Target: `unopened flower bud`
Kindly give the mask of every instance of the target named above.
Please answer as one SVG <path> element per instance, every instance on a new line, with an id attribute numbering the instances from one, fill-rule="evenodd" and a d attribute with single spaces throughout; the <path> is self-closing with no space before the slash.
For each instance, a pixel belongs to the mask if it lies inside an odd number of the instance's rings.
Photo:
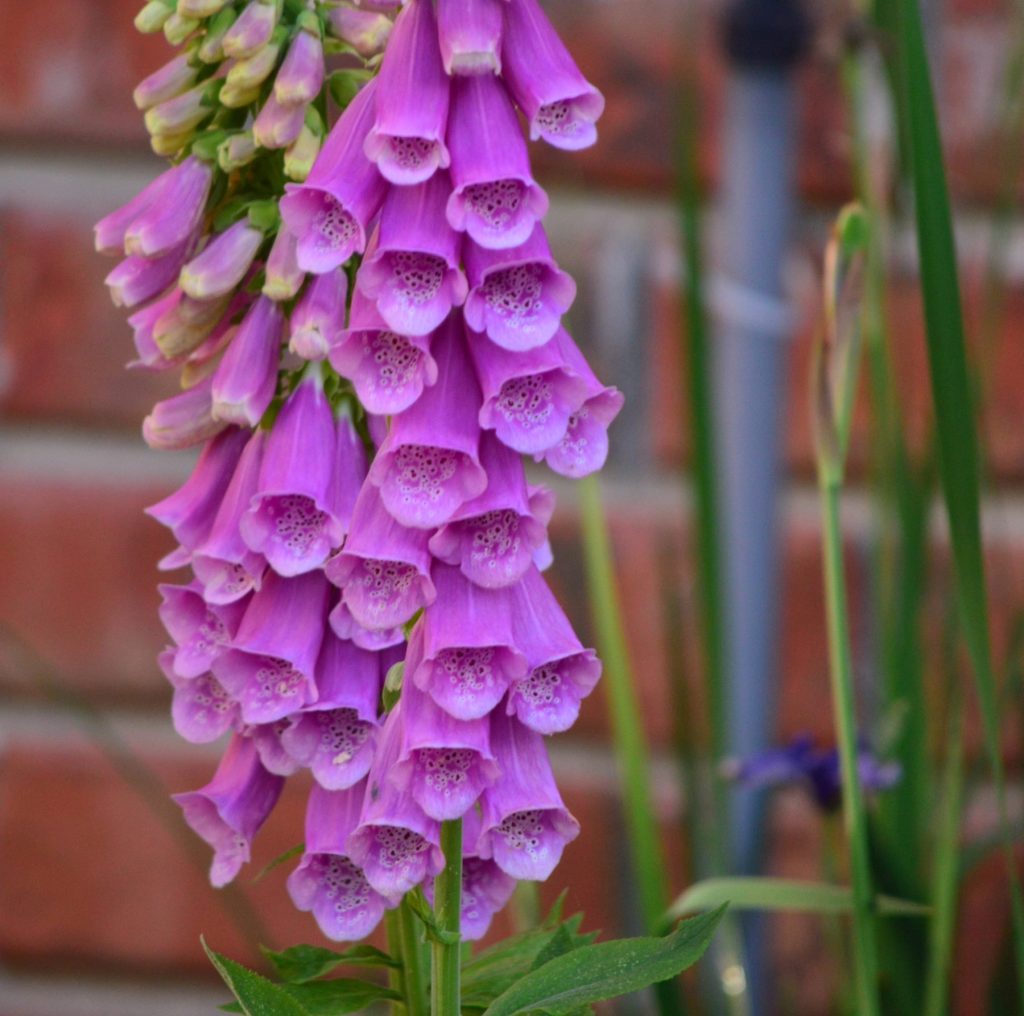
<path id="1" fill-rule="evenodd" d="M 198 19 L 210 17 L 216 14 L 225 6 L 226 0 L 178 0 L 177 9 L 179 14 L 188 17 Z"/>
<path id="2" fill-rule="evenodd" d="M 269 42 L 277 22 L 277 6 L 275 2 L 266 3 L 259 0 L 251 0 L 225 35 L 223 42 L 223 51 L 225 56 L 240 59 L 251 55 Z"/>
<path id="3" fill-rule="evenodd" d="M 143 422 L 142 429 L 144 439 L 151 448 L 172 450 L 187 448 L 213 437 L 226 427 L 226 422 L 212 418 L 211 380 L 207 380 L 179 394 L 157 403 Z"/>
<path id="4" fill-rule="evenodd" d="M 259 98 L 260 90 L 260 85 L 241 87 L 229 82 L 225 82 L 219 93 L 219 100 L 222 105 L 228 108 L 240 108 L 252 104 Z"/>
<path id="5" fill-rule="evenodd" d="M 305 277 L 297 262 L 296 239 L 287 229 L 281 228 L 278 232 L 267 259 L 265 279 L 262 292 L 271 299 L 278 302 L 290 299 L 297 294 Z"/>
<path id="6" fill-rule="evenodd" d="M 164 24 L 163 29 L 165 37 L 171 45 L 176 46 L 181 44 L 199 28 L 199 21 L 193 18 L 185 17 L 179 12 L 175 10 Z"/>
<path id="7" fill-rule="evenodd" d="M 321 143 L 321 134 L 311 129 L 307 123 L 302 128 L 297 138 L 288 148 L 285 153 L 284 166 L 285 173 L 291 180 L 301 182 L 307 178 L 319 152 Z"/>
<path id="8" fill-rule="evenodd" d="M 212 108 L 206 101 L 207 86 L 205 83 L 170 99 L 161 102 L 147 111 L 144 118 L 147 129 L 151 135 L 168 135 L 179 134 L 192 130 L 212 113 Z"/>
<path id="9" fill-rule="evenodd" d="M 186 131 L 172 134 L 163 134 L 153 135 L 150 140 L 151 148 L 154 154 L 166 158 L 172 158 L 176 156 L 188 146 L 194 138 L 194 133 L 191 129 Z"/>
<path id="10" fill-rule="evenodd" d="M 258 150 L 251 131 L 244 131 L 231 136 L 219 146 L 217 156 L 218 163 L 221 169 L 227 172 L 231 172 L 251 162 L 255 157 Z"/>
<path id="11" fill-rule="evenodd" d="M 243 219 L 216 236 L 202 252 L 185 265 L 180 274 L 179 283 L 185 293 L 200 300 L 222 295 L 235 288 L 245 276 L 263 240 L 263 232 L 250 226 L 248 219 Z"/>
<path id="12" fill-rule="evenodd" d="M 271 93 L 253 124 L 253 136 L 258 145 L 267 149 L 277 149 L 286 147 L 297 139 L 304 125 L 305 113 L 305 106 L 301 104 L 285 105 L 278 101 L 275 94 Z"/>
<path id="13" fill-rule="evenodd" d="M 226 79 L 227 86 L 242 90 L 257 86 L 267 79 L 275 67 L 280 50 L 280 43 L 272 41 L 258 50 L 250 56 L 240 60 L 231 67 L 227 74 Z"/>
<path id="14" fill-rule="evenodd" d="M 348 44 L 359 54 L 365 58 L 371 57 L 382 51 L 386 43 L 392 27 L 392 21 L 382 13 L 349 7 L 337 7 L 328 12 L 328 27 L 334 37 Z"/>
<path id="15" fill-rule="evenodd" d="M 312 361 L 325 359 L 330 351 L 331 338 L 341 331 L 344 324 L 348 285 L 346 273 L 340 268 L 313 277 L 293 311 L 290 320 L 291 333 L 289 343 L 290 350 L 304 359 Z"/>
<path id="16" fill-rule="evenodd" d="M 136 16 L 134 23 L 137 30 L 144 34 L 150 34 L 160 31 L 168 19 L 174 11 L 170 5 L 162 0 L 152 0 L 146 3 Z"/>
<path id="17" fill-rule="evenodd" d="M 323 46 L 319 36 L 303 31 L 297 34 L 275 79 L 274 94 L 279 103 L 285 104 L 310 103 L 319 94 L 324 80 L 324 61 Z"/>
<path id="18" fill-rule="evenodd" d="M 169 62 L 139 83 L 133 93 L 133 100 L 139 110 L 146 110 L 178 95 L 193 84 L 198 70 L 190 64 L 190 54 L 184 53 Z"/>
<path id="19" fill-rule="evenodd" d="M 219 12 L 209 24 L 197 51 L 200 60 L 208 64 L 218 63 L 224 58 L 223 43 L 225 36 L 236 20 L 236 13 L 232 7 L 227 7 Z"/>

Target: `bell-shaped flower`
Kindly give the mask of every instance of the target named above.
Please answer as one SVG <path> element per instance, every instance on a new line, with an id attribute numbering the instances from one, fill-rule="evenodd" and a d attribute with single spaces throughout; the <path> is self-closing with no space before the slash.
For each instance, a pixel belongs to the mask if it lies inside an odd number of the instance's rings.
<path id="1" fill-rule="evenodd" d="M 249 270 L 264 238 L 263 232 L 251 226 L 247 218 L 243 218 L 213 238 L 203 251 L 185 265 L 181 270 L 179 284 L 185 293 L 198 300 L 204 300 L 229 293 L 235 289 Z"/>
<path id="2" fill-rule="evenodd" d="M 608 428 L 623 406 L 624 397 L 617 389 L 605 386 L 597 379 L 578 347 L 563 330 L 557 337 L 567 363 L 585 385 L 583 397 L 569 418 L 565 435 L 544 456 L 546 463 L 556 472 L 568 477 L 578 478 L 599 470 L 603 466 L 608 454 Z"/>
<path id="3" fill-rule="evenodd" d="M 439 168 L 446 168 L 450 162 L 445 136 L 449 109 L 449 81 L 442 66 L 432 0 L 407 0 L 392 30 L 379 72 L 375 120 L 365 142 L 366 156 L 376 163 L 383 177 L 394 184 L 407 185 L 425 181 Z"/>
<path id="4" fill-rule="evenodd" d="M 329 614 L 328 619 L 331 630 L 340 638 L 352 641 L 361 648 L 378 652 L 404 646 L 405 634 L 401 625 L 383 629 L 370 629 L 363 626 L 356 620 L 343 600 L 339 599 Z"/>
<path id="5" fill-rule="evenodd" d="M 513 628 L 518 645 L 526 657 L 530 669 L 525 676 L 513 683 L 508 696 L 507 711 L 525 725 L 542 734 L 552 734 L 569 729 L 578 717 L 581 700 L 592 691 L 601 675 L 601 664 L 593 650 L 583 648 L 558 602 L 537 569 L 532 568 L 513 590 Z"/>
<path id="6" fill-rule="evenodd" d="M 146 509 L 146 513 L 168 528 L 182 547 L 191 554 L 207 537 L 247 440 L 247 433 L 236 428 L 230 428 L 214 437 L 203 449 L 189 478 L 177 491 Z"/>
<path id="7" fill-rule="evenodd" d="M 240 532 L 240 521 L 257 492 L 258 478 L 267 432 L 258 429 L 249 438 L 224 493 L 207 536 L 193 553 L 191 563 L 196 576 L 204 587 L 203 596 L 209 604 L 226 604 L 236 602 L 259 586 L 267 564 L 263 555 L 254 552 L 245 544 Z"/>
<path id="8" fill-rule="evenodd" d="M 189 237 L 178 245 L 157 256 L 149 257 L 130 255 L 120 262 L 105 278 L 112 302 L 117 306 L 134 307 L 160 294 L 176 281 L 181 269 L 188 259 L 193 248 L 193 239 Z"/>
<path id="9" fill-rule="evenodd" d="M 143 438 L 151 448 L 161 450 L 177 450 L 191 447 L 215 436 L 227 426 L 228 422 L 212 417 L 212 378 L 207 378 L 182 392 L 157 403 L 142 424 Z"/>
<path id="10" fill-rule="evenodd" d="M 126 365 L 130 368 L 141 368 L 149 370 L 164 370 L 176 365 L 183 357 L 168 358 L 156 343 L 154 336 L 154 329 L 157 322 L 166 312 L 173 309 L 180 300 L 182 294 L 177 290 L 172 290 L 164 296 L 140 309 L 128 318 L 128 323 L 133 331 L 133 340 L 138 358 Z"/>
<path id="11" fill-rule="evenodd" d="M 240 523 L 242 537 L 251 550 L 264 555 L 271 567 L 281 575 L 292 576 L 321 567 L 333 548 L 340 546 L 345 534 L 344 505 L 336 503 L 335 494 L 346 485 L 358 490 L 365 461 L 346 461 L 353 449 L 348 445 L 338 451 L 333 412 L 323 390 L 323 381 L 318 368 L 310 370 L 286 401 L 270 433 L 262 461 L 257 491 Z"/>
<path id="12" fill-rule="evenodd" d="M 439 42 L 443 65 L 448 75 L 467 75 L 498 74 L 501 70 L 501 40 L 504 16 L 502 0 L 438 0 L 437 11 Z"/>
<path id="13" fill-rule="evenodd" d="M 480 857 L 493 859 L 504 872 L 519 880 L 546 880 L 560 860 L 564 847 L 579 835 L 579 824 L 566 808 L 558 792 L 542 736 L 506 714 L 504 710 L 497 710 L 491 716 L 491 745 L 503 776 L 484 792 L 481 798 L 481 832 L 475 848 Z"/>
<path id="14" fill-rule="evenodd" d="M 289 48 L 284 61 L 275 78 L 273 92 L 277 101 L 283 105 L 307 104 L 313 101 L 319 94 L 323 83 L 325 71 L 323 45 L 319 35 L 303 30 L 297 33 Z"/>
<path id="15" fill-rule="evenodd" d="M 554 495 L 545 488 L 537 487 L 531 492 L 528 487 L 520 458 L 491 434 L 484 433 L 480 443 L 480 459 L 488 478 L 487 488 L 479 497 L 462 505 L 451 518 L 430 540 L 430 551 L 437 559 L 458 567 L 470 581 L 487 588 L 497 588 L 517 582 L 531 565 L 535 555 L 547 538 L 547 525 L 554 510 Z"/>
<path id="16" fill-rule="evenodd" d="M 251 0 L 225 34 L 222 43 L 224 57 L 242 59 L 252 55 L 270 42 L 277 22 L 279 5 L 271 0 Z"/>
<path id="17" fill-rule="evenodd" d="M 467 358 L 461 318 L 453 313 L 434 337 L 432 351 L 438 366 L 438 380 L 408 409 L 393 418 L 387 438 L 380 447 L 370 469 L 369 480 L 379 486 L 384 506 L 402 525 L 428 529 L 448 521 L 460 505 L 484 492 L 487 480 L 478 458 L 479 435 L 479 389 Z"/>
<path id="18" fill-rule="evenodd" d="M 558 338 L 565 331 L 560 329 L 555 338 L 540 346 L 522 352 L 511 352 L 491 342 L 471 342 L 470 349 L 484 398 L 479 417 L 481 426 L 494 432 L 505 445 L 521 454 L 539 454 L 553 448 L 564 437 L 573 413 L 587 398 L 588 385 L 567 362 Z"/>
<path id="19" fill-rule="evenodd" d="M 357 95 L 346 109 L 326 139 L 307 179 L 302 184 L 287 184 L 279 206 L 286 226 L 298 238 L 298 261 L 303 270 L 319 274 L 337 268 L 353 254 L 365 250 L 369 222 L 377 214 L 388 187 L 375 166 L 365 155 L 363 145 L 373 122 L 377 79 L 372 79 Z"/>
<path id="20" fill-rule="evenodd" d="M 502 52 L 503 75 L 513 97 L 528 120 L 531 140 L 542 139 L 560 149 L 576 150 L 591 146 L 596 140 L 596 122 L 604 110 L 604 99 L 600 92 L 584 78 L 537 0 L 508 0 Z"/>
<path id="21" fill-rule="evenodd" d="M 256 426 L 271 403 L 276 389 L 278 365 L 284 320 L 283 313 L 277 304 L 265 296 L 260 296 L 248 311 L 212 377 L 213 413 L 216 418 L 241 425 Z"/>
<path id="22" fill-rule="evenodd" d="M 423 653 L 406 672 L 405 677 L 431 696 L 437 704 L 457 719 L 470 720 L 483 717 L 497 706 L 510 686 L 526 675 L 527 660 L 516 644 L 512 621 L 512 603 L 507 590 L 484 589 L 468 581 L 457 568 L 439 563 L 434 566 L 433 579 L 438 598 L 425 611 L 417 626 L 422 628 Z"/>
<path id="23" fill-rule="evenodd" d="M 289 324 L 291 332 L 289 342 L 290 350 L 304 359 L 312 361 L 326 359 L 333 338 L 344 329 L 348 281 L 344 270 L 338 268 L 313 277 L 303 292 L 290 316 Z"/>
<path id="24" fill-rule="evenodd" d="M 372 762 L 382 681 L 379 653 L 368 651 L 327 631 L 324 636 L 316 671 L 318 698 L 314 705 L 292 716 L 290 726 L 282 735 L 283 748 L 297 761 L 310 769 L 315 780 L 327 790 L 339 790 L 351 787 L 366 775 Z"/>
<path id="25" fill-rule="evenodd" d="M 380 736 L 378 749 L 371 768 L 358 826 L 347 839 L 348 856 L 363 870 L 370 885 L 383 896 L 397 903 L 403 894 L 441 871 L 444 865 L 444 856 L 440 846 L 440 824 L 427 816 L 413 798 L 410 791 L 397 788 L 390 778 L 400 750 L 399 739 L 402 707 L 400 702 L 388 715 Z"/>
<path id="26" fill-rule="evenodd" d="M 408 790 L 416 802 L 429 817 L 442 821 L 460 818 L 473 807 L 483 790 L 500 776 L 490 748 L 488 718 L 465 721 L 455 719 L 412 682 L 405 682 L 402 689 L 402 718 L 399 728 L 399 755 L 388 777 L 399 789 Z M 422 632 L 415 632 L 410 639 L 407 658 L 407 668 L 413 668 L 422 654 Z"/>
<path id="27" fill-rule="evenodd" d="M 384 508 L 377 488 L 372 483 L 365 483 L 357 499 L 348 536 L 342 551 L 326 564 L 326 577 L 342 590 L 342 600 L 360 626 L 373 631 L 389 630 L 404 624 L 420 609 L 433 601 L 436 592 L 430 577 L 431 559 L 426 531 L 402 526 Z"/>
<path id="28" fill-rule="evenodd" d="M 254 742 L 262 764 L 269 772 L 285 777 L 293 775 L 301 770 L 302 766 L 283 746 L 283 735 L 291 727 L 292 717 L 286 717 L 270 723 L 245 726 L 244 731 Z"/>
<path id="29" fill-rule="evenodd" d="M 173 725 L 177 733 L 189 743 L 203 744 L 215 741 L 234 726 L 238 720 L 238 707 L 229 694 L 211 673 L 205 673 L 193 678 L 184 678 L 175 672 L 174 665 L 175 650 L 168 648 L 157 657 L 160 667 L 173 689 L 171 711 Z"/>
<path id="30" fill-rule="evenodd" d="M 358 823 L 366 784 L 361 783 L 347 790 L 331 791 L 314 785 L 308 799 L 305 823 L 305 849 L 300 863 L 287 879 L 288 893 L 298 910 L 311 911 L 324 936 L 335 941 L 353 941 L 365 938 L 375 929 L 386 910 L 395 905 L 371 887 L 359 866 L 349 857 L 347 842 Z"/>
<path id="31" fill-rule="evenodd" d="M 391 329 L 404 336 L 424 336 L 434 331 L 446 318 L 453 307 L 463 304 L 467 294 L 467 282 L 459 267 L 461 238 L 448 224 L 444 213 L 451 187 L 447 172 L 439 171 L 424 183 L 391 188 L 383 205 L 378 233 L 359 270 L 356 284 L 376 302 L 380 314 Z"/>
<path id="32" fill-rule="evenodd" d="M 173 795 L 173 799 L 181 808 L 190 827 L 214 849 L 214 857 L 210 871 L 210 881 L 216 888 L 231 882 L 245 862 L 250 860 L 252 840 L 269 815 L 279 798 L 283 785 L 283 779 L 266 771 L 262 765 L 252 741 L 236 734 L 232 738 L 213 778 L 206 786 L 196 791 Z"/>
<path id="33" fill-rule="evenodd" d="M 252 126 L 253 137 L 256 144 L 270 150 L 286 148 L 298 139 L 305 123 L 306 107 L 301 104 L 284 104 L 277 98 L 276 93 L 271 93 L 264 103 Z"/>
<path id="34" fill-rule="evenodd" d="M 213 663 L 224 651 L 235 635 L 244 610 L 244 604 L 208 605 L 203 598 L 201 585 L 194 583 L 187 586 L 161 584 L 158 588 L 163 600 L 159 609 L 160 619 L 175 644 L 171 666 L 176 675 L 186 679 L 196 678 L 209 671 Z"/>
<path id="35" fill-rule="evenodd" d="M 526 241 L 548 209 L 547 194 L 533 179 L 526 145 L 515 110 L 500 80 L 491 75 L 453 79 L 448 138 L 451 154 L 451 174 L 453 189 L 447 205 L 447 218 L 454 229 L 467 232 L 475 243 L 492 250 L 518 246 Z"/>
<path id="36" fill-rule="evenodd" d="M 218 679 L 239 702 L 243 721 L 247 723 L 272 723 L 316 701 L 315 666 L 323 638 L 330 587 L 319 571 L 284 579 L 271 571 L 249 601 L 231 649 L 216 659 L 213 670 Z"/>
<path id="37" fill-rule="evenodd" d="M 512 351 L 521 352 L 544 344 L 555 335 L 563 315 L 574 302 L 577 287 L 571 276 L 559 269 L 552 256 L 543 227 L 538 224 L 528 240 L 521 245 L 507 250 L 489 250 L 472 243 L 466 243 L 464 253 L 470 288 L 464 311 L 466 323 L 476 332 L 484 332 L 496 344 Z"/>
<path id="38" fill-rule="evenodd" d="M 194 157 L 189 158 L 161 173 L 133 198 L 98 221 L 94 227 L 95 248 L 98 252 L 109 255 L 134 254 L 141 256 L 155 256 L 177 246 L 192 235 L 198 223 L 198 214 L 194 220 L 186 213 L 182 218 L 180 203 L 175 205 L 172 216 L 161 200 L 168 194 L 179 203 L 191 191 L 193 184 L 201 180 L 204 185 L 201 189 L 203 204 L 213 174 L 209 166 Z M 147 241 L 152 241 L 154 229 L 159 236 L 159 244 L 155 249 L 139 244 L 140 237 L 134 236 L 132 249 L 128 249 L 128 231 L 137 222 Z M 141 229 L 143 222 L 148 227 Z"/>
<path id="39" fill-rule="evenodd" d="M 430 337 L 411 337 L 398 334 L 387 325 L 374 302 L 359 288 L 355 288 L 353 295 L 348 328 L 333 333 L 329 354 L 331 365 L 343 376 L 351 381 L 360 401 L 370 413 L 384 415 L 398 414 L 409 408 L 419 397 L 425 387 L 437 381 L 437 365 L 429 349 Z"/>

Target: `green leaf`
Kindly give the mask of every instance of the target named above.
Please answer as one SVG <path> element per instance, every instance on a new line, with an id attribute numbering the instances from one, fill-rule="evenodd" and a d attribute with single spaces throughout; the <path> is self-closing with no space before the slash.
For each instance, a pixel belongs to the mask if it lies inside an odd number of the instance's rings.
<path id="1" fill-rule="evenodd" d="M 724 877 L 705 880 L 694 884 L 673 903 L 668 912 L 668 920 L 717 907 L 727 902 L 733 910 L 801 911 L 822 914 L 840 914 L 852 912 L 853 906 L 852 892 L 848 887 L 794 880 L 763 877 Z M 894 916 L 929 916 L 930 908 L 918 903 L 877 895 L 876 904 L 879 914 Z"/>
<path id="2" fill-rule="evenodd" d="M 535 970 L 552 960 L 573 951 L 578 945 L 567 924 L 560 925 L 555 933 L 542 948 L 535 958 L 530 969 Z"/>
<path id="3" fill-rule="evenodd" d="M 552 1016 L 570 1016 L 591 1003 L 630 993 L 675 976 L 698 960 L 706 949 L 726 909 L 724 905 L 715 911 L 683 922 L 669 936 L 627 939 L 585 946 L 552 960 L 515 983 L 488 1007 L 484 1016 L 514 1016 L 539 1010 Z"/>
<path id="4" fill-rule="evenodd" d="M 369 79 L 371 75 L 361 70 L 348 69 L 336 71 L 328 77 L 328 87 L 333 100 L 342 109 L 346 108 Z"/>
<path id="5" fill-rule="evenodd" d="M 263 953 L 273 965 L 279 977 L 285 982 L 302 983 L 321 977 L 342 965 L 365 967 L 396 967 L 397 963 L 386 953 L 370 945 L 360 944 L 340 952 L 334 950 L 308 945 L 299 945 L 277 952 L 264 948 Z"/>
<path id="6" fill-rule="evenodd" d="M 201 942 L 208 957 L 241 1006 L 242 1011 L 248 1016 L 313 1016 L 313 1014 L 288 993 L 285 989 L 253 971 L 211 950 L 202 937 Z"/>
<path id="7" fill-rule="evenodd" d="M 276 857 L 263 867 L 252 879 L 254 883 L 260 881 L 273 870 L 297 856 L 301 855 L 304 850 L 304 843 L 299 843 Z"/>
<path id="8" fill-rule="evenodd" d="M 335 979 L 304 984 L 284 985 L 282 990 L 294 999 L 311 1016 L 345 1016 L 345 1014 L 361 1012 L 367 1007 L 379 1001 L 401 1001 L 401 997 L 396 991 L 375 983 L 354 979 Z"/>

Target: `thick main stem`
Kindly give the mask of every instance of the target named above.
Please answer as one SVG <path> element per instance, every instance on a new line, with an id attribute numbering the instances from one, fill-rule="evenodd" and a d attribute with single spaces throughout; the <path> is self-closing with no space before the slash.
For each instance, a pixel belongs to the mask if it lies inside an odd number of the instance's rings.
<path id="1" fill-rule="evenodd" d="M 462 821 L 456 820 L 442 823 L 441 844 L 445 857 L 445 867 L 435 881 L 435 911 L 438 927 L 451 941 L 434 940 L 432 951 L 431 1016 L 460 1016 L 461 1002 L 460 977 L 461 951 L 459 938 L 460 928 L 462 873 Z"/>
<path id="2" fill-rule="evenodd" d="M 833 473 L 824 469 L 821 484 L 824 551 L 824 574 L 833 707 L 840 759 L 844 824 L 850 855 L 853 897 L 854 963 L 859 1016 L 879 1016 L 877 949 L 873 890 L 869 856 L 866 816 L 857 765 L 858 753 L 850 645 L 840 523 L 841 480 Z"/>

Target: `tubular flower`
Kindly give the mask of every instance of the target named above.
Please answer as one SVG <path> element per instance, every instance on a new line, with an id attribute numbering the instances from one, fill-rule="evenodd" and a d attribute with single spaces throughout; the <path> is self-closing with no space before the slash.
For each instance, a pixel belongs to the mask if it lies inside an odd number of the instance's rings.
<path id="1" fill-rule="evenodd" d="M 543 739 L 571 727 L 600 675 L 600 661 L 579 640 L 540 571 L 552 562 L 547 533 L 555 496 L 527 478 L 521 455 L 572 478 L 601 468 L 622 395 L 600 382 L 560 322 L 577 290 L 552 253 L 543 224 L 549 198 L 533 178 L 523 118 L 531 137 L 570 150 L 593 142 L 604 99 L 579 71 L 535 0 L 376 0 L 372 3 L 181 0 L 139 18 L 142 27 L 181 41 L 183 49 L 135 89 L 157 147 L 175 165 L 96 225 L 96 250 L 122 259 L 106 279 L 115 303 L 130 307 L 137 368 L 182 371 L 183 391 L 157 404 L 142 425 L 152 448 L 201 447 L 190 479 L 148 510 L 178 542 L 159 567 L 183 572 L 159 587 L 169 643 L 157 660 L 171 688 L 173 726 L 189 742 L 228 741 L 216 775 L 204 788 L 175 796 L 188 823 L 214 850 L 211 881 L 222 886 L 239 872 L 286 779 L 306 769 L 312 776 L 303 857 L 287 881 L 290 896 L 333 940 L 361 939 L 409 891 L 423 887 L 442 869 L 441 822 L 464 822 L 462 933 L 479 939 L 521 879 L 546 879 L 580 828 L 560 798 Z M 358 65 L 328 74 L 324 54 L 342 50 Z M 342 111 L 332 126 L 322 120 L 328 94 Z"/>

